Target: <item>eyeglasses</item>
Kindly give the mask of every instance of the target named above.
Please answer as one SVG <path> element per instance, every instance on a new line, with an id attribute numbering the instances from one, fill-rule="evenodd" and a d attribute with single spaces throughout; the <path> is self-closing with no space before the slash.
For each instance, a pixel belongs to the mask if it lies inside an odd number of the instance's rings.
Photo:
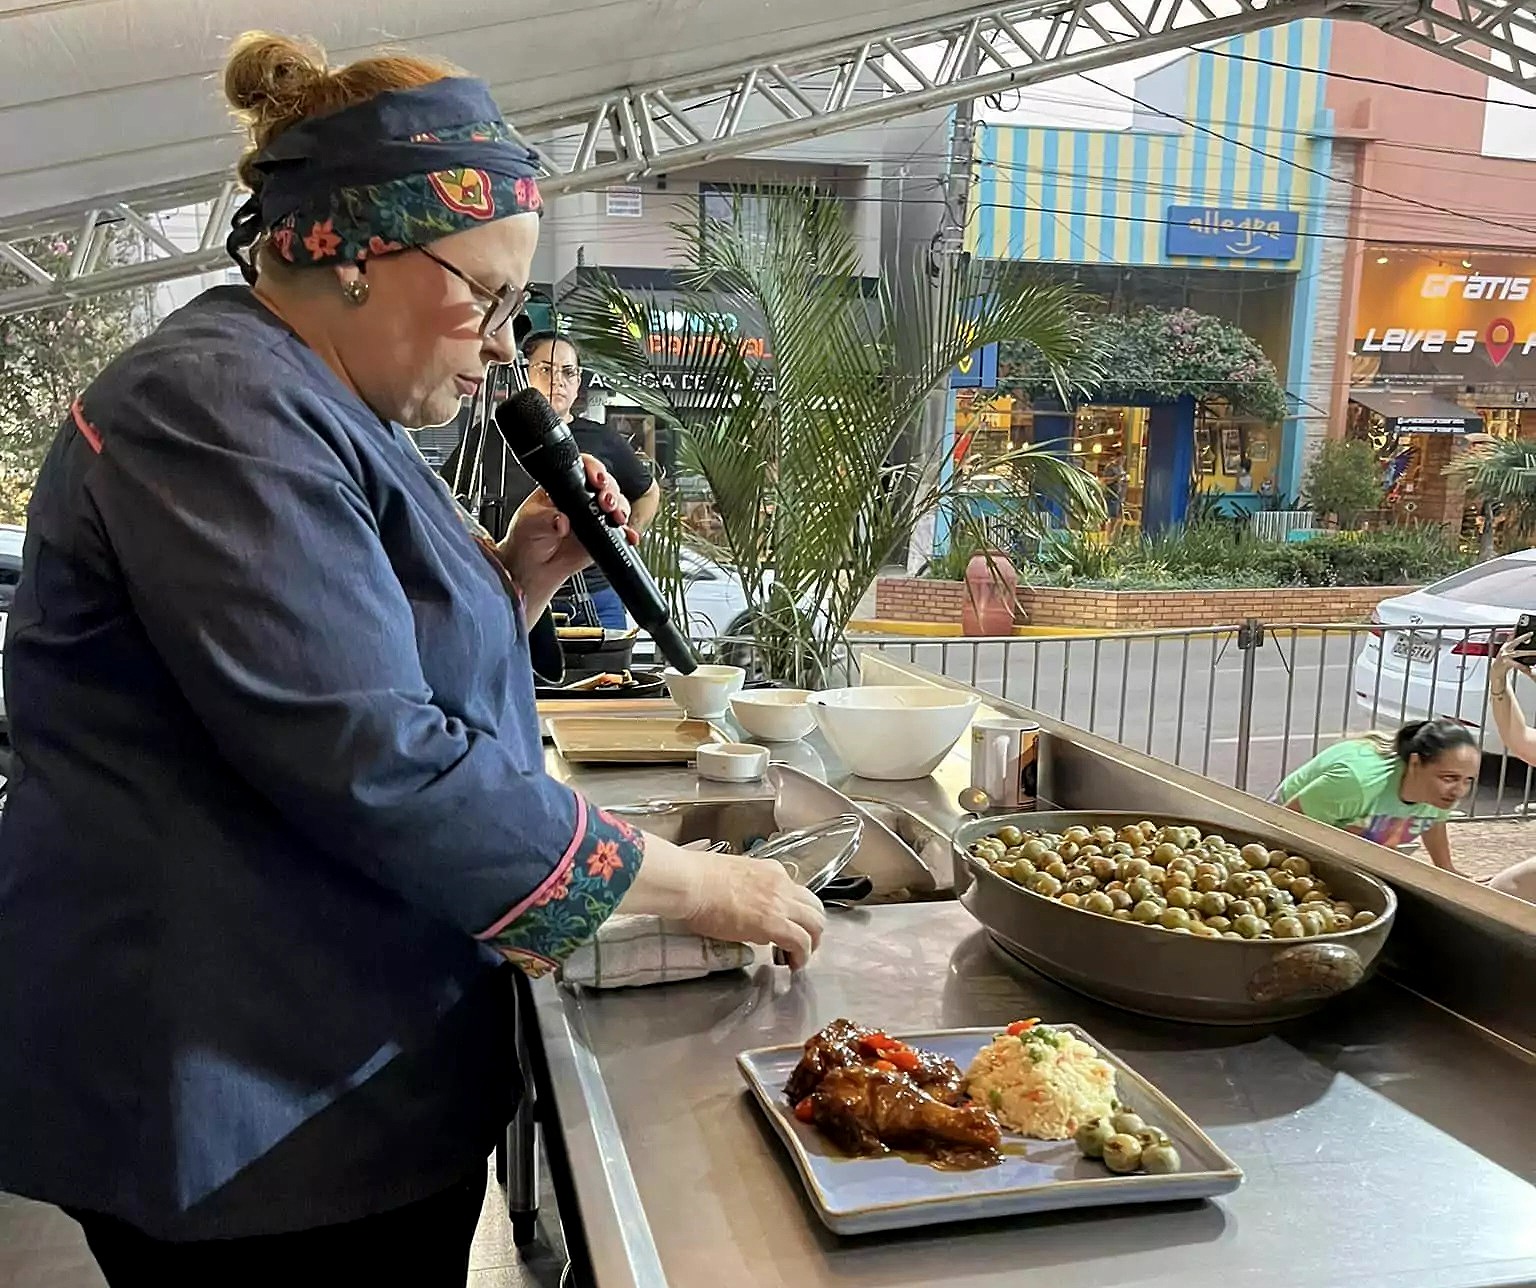
<path id="1" fill-rule="evenodd" d="M 472 277 L 424 246 L 415 246 L 417 250 L 453 276 L 465 283 L 477 296 L 490 301 L 479 329 L 482 337 L 492 338 L 514 317 L 522 311 L 527 298 L 527 289 L 507 285 L 494 291 L 478 282 Z"/>
<path id="2" fill-rule="evenodd" d="M 567 365 L 557 366 L 547 360 L 530 363 L 530 373 L 552 383 L 556 378 L 565 383 L 579 382 L 583 371 L 579 366 Z"/>

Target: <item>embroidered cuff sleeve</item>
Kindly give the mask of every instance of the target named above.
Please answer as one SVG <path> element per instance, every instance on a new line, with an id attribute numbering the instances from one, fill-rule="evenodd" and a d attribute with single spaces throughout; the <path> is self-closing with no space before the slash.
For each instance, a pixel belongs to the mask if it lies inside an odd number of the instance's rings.
<path id="1" fill-rule="evenodd" d="M 594 936 L 603 922 L 613 913 L 632 882 L 644 856 L 642 835 L 626 822 L 592 807 L 578 795 L 575 834 L 551 874 L 528 896 L 476 937 L 534 976 L 546 973 Z"/>

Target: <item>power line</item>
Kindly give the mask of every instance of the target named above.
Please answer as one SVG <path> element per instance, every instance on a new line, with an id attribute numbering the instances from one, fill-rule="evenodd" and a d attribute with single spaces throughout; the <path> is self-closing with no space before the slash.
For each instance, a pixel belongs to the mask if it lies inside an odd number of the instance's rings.
<path id="1" fill-rule="evenodd" d="M 1425 95 L 1465 101 L 1486 107 L 1490 101 L 1486 97 L 1455 91 L 1395 82 L 1368 76 L 1327 69 L 1306 67 L 1260 56 L 1213 48 L 1202 48 L 1196 52 L 1238 61 L 1266 65 L 1279 69 L 1308 73 L 1338 80 L 1371 85 Z M 1536 103 L 1509 102 L 1504 105 L 1536 111 Z"/>
<path id="2" fill-rule="evenodd" d="M 1351 180 L 1338 178 L 1314 167 L 1290 159 L 1239 139 L 1235 139 L 1166 109 L 1154 108 L 1128 92 L 1116 89 L 1084 74 L 1084 79 L 1102 89 L 1125 99 L 1143 108 L 1180 121 L 1190 128 L 1232 145 L 1287 165 L 1325 180 L 1365 192 L 1394 199 L 1403 203 L 1457 219 L 1465 217 L 1459 211 L 1387 191 Z M 1481 222 L 1518 231 L 1528 236 L 1536 236 L 1536 229 L 1495 219 L 1480 219 Z"/>
<path id="3" fill-rule="evenodd" d="M 1088 171 L 1048 169 L 1006 162 L 984 161 L 983 166 L 1055 180 L 1076 181 L 1084 176 L 1100 182 L 1100 191 L 1107 193 L 1127 188 L 1155 195 L 1175 196 L 1196 204 L 1208 204 L 1208 189 L 1167 183 L 1155 178 L 1120 178 L 1107 171 Z M 1340 204 L 1325 197 L 1319 201 L 1291 201 L 1286 208 L 1296 213 L 1316 217 L 1340 209 Z M 1391 215 L 1401 213 L 1396 206 L 1381 202 L 1361 202 L 1360 210 L 1377 215 Z M 1457 223 L 1490 223 L 1473 206 L 1458 212 Z M 1106 212 L 1084 210 L 1077 212 L 1081 217 L 1091 219 L 1110 217 Z M 1324 233 L 1298 229 L 1298 236 L 1328 237 Z M 1350 238 L 1374 245 L 1380 239 Z M 1434 232 L 1434 228 L 1421 226 L 1420 232 Z M 1002 208 L 983 200 L 982 205 Z M 1394 202 L 1403 200 L 1393 195 Z M 1521 253 L 1530 253 L 1527 246 Z M 1502 223 L 1489 226 L 1505 227 Z M 1490 252 L 1495 248 L 1484 248 Z"/>

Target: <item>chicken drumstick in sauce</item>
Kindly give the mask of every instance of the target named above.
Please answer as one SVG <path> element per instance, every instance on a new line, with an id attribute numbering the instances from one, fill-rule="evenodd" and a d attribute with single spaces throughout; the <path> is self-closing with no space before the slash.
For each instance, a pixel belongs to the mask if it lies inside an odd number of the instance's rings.
<path id="1" fill-rule="evenodd" d="M 834 1145 L 853 1155 L 872 1155 L 895 1149 L 922 1154 L 932 1165 L 950 1170 L 990 1166 L 1000 1161 L 1001 1133 L 996 1119 L 980 1105 L 963 1103 L 963 1073 L 953 1061 L 935 1053 L 917 1050 L 872 1029 L 839 1018 L 810 1039 L 784 1090 L 800 1120 L 814 1124 Z"/>

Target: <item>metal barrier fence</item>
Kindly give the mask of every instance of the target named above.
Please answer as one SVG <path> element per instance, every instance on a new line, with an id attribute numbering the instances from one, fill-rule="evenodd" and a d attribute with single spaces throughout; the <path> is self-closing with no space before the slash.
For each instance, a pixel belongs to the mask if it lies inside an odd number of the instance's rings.
<path id="1" fill-rule="evenodd" d="M 1255 512 L 1248 517 L 1248 536 L 1258 540 L 1276 542 L 1284 542 L 1292 532 L 1311 529 L 1317 525 L 1316 515 L 1310 510 Z"/>
<path id="2" fill-rule="evenodd" d="M 1442 714 L 1464 722 L 1485 753 L 1483 774 L 1461 809 L 1472 817 L 1520 816 L 1531 812 L 1536 790 L 1536 769 L 1504 753 L 1486 697 L 1488 664 L 1506 632 L 1487 627 L 1273 624 L 1250 620 L 1238 625 L 1097 636 L 1045 636 L 975 639 L 852 636 L 854 647 L 879 650 L 1261 796 L 1269 796 L 1289 772 L 1335 741 L 1373 729 L 1393 730 L 1408 721 Z M 1534 719 L 1530 686 L 1515 691 Z"/>

